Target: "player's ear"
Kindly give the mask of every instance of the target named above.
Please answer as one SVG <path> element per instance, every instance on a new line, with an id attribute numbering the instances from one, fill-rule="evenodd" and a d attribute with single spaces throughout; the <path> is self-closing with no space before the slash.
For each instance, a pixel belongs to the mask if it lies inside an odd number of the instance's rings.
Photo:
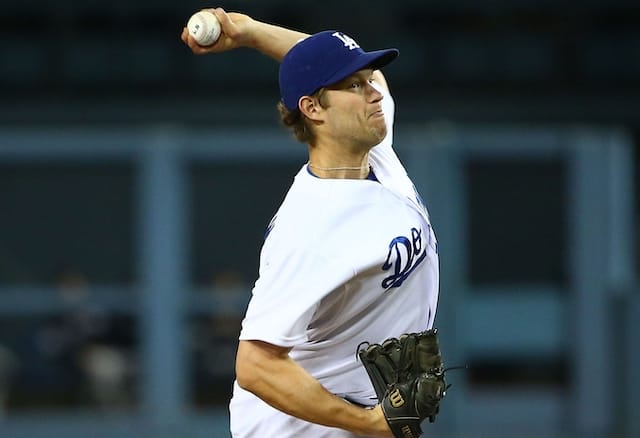
<path id="1" fill-rule="evenodd" d="M 319 113 L 322 109 L 317 98 L 309 96 L 302 96 L 298 102 L 298 107 L 302 114 L 311 120 L 319 120 Z"/>

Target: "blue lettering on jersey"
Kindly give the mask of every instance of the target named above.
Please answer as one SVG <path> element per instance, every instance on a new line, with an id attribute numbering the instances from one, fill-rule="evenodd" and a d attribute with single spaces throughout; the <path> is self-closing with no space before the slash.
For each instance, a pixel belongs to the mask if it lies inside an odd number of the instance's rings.
<path id="1" fill-rule="evenodd" d="M 393 268 L 392 274 L 382 280 L 382 287 L 386 289 L 400 286 L 426 257 L 427 253 L 423 245 L 422 236 L 422 231 L 412 227 L 411 232 L 411 238 L 404 236 L 399 236 L 390 241 L 388 254 L 385 262 L 382 267 L 385 272 Z"/>

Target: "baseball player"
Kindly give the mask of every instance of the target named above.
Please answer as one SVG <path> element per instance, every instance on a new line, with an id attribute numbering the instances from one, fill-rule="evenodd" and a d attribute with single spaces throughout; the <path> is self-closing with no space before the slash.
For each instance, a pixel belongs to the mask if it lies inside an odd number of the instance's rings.
<path id="1" fill-rule="evenodd" d="M 280 62 L 279 78 L 281 100 L 278 104 L 282 122 L 291 129 L 297 139 L 308 145 L 309 159 L 301 168 L 269 226 L 260 257 L 259 275 L 242 325 L 236 361 L 236 379 L 230 404 L 231 430 L 234 437 L 326 437 L 393 436 L 366 372 L 355 356 L 361 341 L 381 342 L 388 337 L 432 328 L 436 311 L 439 279 L 437 242 L 425 207 L 392 147 L 394 104 L 380 69 L 394 60 L 399 52 L 394 49 L 365 52 L 351 36 L 334 30 L 307 35 L 216 8 L 212 10 L 222 25 L 222 35 L 213 46 L 200 47 L 184 28 L 181 39 L 197 54 L 214 53 L 242 47 L 250 47 Z"/>

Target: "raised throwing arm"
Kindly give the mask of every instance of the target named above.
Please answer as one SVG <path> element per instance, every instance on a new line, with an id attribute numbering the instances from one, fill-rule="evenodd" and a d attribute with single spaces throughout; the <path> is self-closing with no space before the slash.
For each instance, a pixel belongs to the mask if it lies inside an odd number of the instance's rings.
<path id="1" fill-rule="evenodd" d="M 300 40 L 305 38 L 308 34 L 292 30 L 279 26 L 270 24 L 256 20 L 244 14 L 232 12 L 227 13 L 223 8 L 206 9 L 215 14 L 220 23 L 222 31 L 220 37 L 216 43 L 211 46 L 199 46 L 189 34 L 185 26 L 180 37 L 184 43 L 188 45 L 194 54 L 218 53 L 241 47 L 252 48 L 270 57 L 279 62 L 290 49 Z"/>

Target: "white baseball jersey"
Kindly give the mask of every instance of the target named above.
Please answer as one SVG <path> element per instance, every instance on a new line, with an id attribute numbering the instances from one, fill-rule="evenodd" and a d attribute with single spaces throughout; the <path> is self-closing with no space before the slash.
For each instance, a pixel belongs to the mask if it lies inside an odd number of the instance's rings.
<path id="1" fill-rule="evenodd" d="M 369 152 L 370 164 L 377 180 L 323 179 L 315 177 L 305 165 L 299 172 L 271 224 L 261 252 L 259 276 L 242 325 L 240 340 L 259 340 L 280 346 L 291 347 L 290 356 L 313 376 L 329 391 L 351 401 L 370 406 L 377 404 L 375 393 L 364 368 L 356 359 L 357 346 L 364 341 L 374 343 L 403 333 L 421 331 L 432 327 L 437 306 L 439 277 L 437 244 L 426 209 L 391 146 L 394 104 L 386 91 L 383 106 L 388 127 L 387 138 Z M 305 422 L 274 409 L 254 395 L 240 388 L 236 382 L 230 406 L 232 433 L 234 437 L 354 437 L 352 433 Z"/>

